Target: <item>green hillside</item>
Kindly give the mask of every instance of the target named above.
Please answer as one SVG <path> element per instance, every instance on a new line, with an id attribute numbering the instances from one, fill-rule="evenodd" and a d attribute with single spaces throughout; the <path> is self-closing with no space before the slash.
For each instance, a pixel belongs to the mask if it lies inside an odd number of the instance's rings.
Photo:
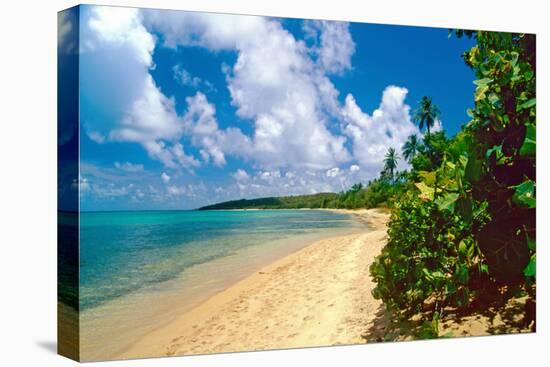
<path id="1" fill-rule="evenodd" d="M 319 194 L 307 195 L 303 195 L 279 197 L 269 197 L 253 199 L 243 199 L 224 202 L 202 207 L 197 210 L 218 210 L 241 209 L 286 209 L 309 208 L 326 208 L 335 207 L 339 197 L 339 194 L 333 193 L 317 193 Z"/>

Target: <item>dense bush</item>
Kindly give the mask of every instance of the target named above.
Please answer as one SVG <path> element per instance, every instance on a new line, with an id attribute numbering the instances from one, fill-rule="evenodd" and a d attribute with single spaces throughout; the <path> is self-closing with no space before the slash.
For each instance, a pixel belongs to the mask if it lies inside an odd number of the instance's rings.
<path id="1" fill-rule="evenodd" d="M 372 294 L 405 317 L 423 310 L 427 322 L 438 321 L 438 307 L 450 306 L 463 307 L 472 300 L 471 280 L 485 277 L 497 285 L 520 285 L 534 298 L 536 270 L 535 223 L 536 199 L 536 159 L 535 36 L 504 33 L 458 31 L 458 37 L 465 35 L 476 38 L 477 44 L 463 56 L 476 73 L 475 107 L 468 111 L 473 120 L 449 142 L 443 135 L 427 134 L 419 153 L 410 159 L 413 168 L 409 175 L 415 186 L 400 196 L 389 224 L 389 239 L 387 245 L 371 266 L 370 271 L 377 284 Z"/>
<path id="2" fill-rule="evenodd" d="M 473 186 L 473 196 L 478 200 L 486 200 L 492 220 L 476 237 L 487 259 L 492 275 L 499 281 L 505 283 L 524 282 L 524 275 L 533 279 L 536 274 L 535 222 L 536 202 L 536 65 L 535 35 L 488 32 L 467 33 L 477 38 L 477 45 L 463 55 L 466 63 L 473 68 L 477 76 L 474 108 L 468 112 L 472 118 L 466 129 L 475 143 L 476 165 L 481 166 L 481 174 Z"/>

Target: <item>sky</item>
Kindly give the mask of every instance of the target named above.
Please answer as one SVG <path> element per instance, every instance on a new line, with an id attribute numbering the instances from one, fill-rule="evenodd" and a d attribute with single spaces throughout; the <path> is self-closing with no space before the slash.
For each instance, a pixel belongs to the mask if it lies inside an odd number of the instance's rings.
<path id="1" fill-rule="evenodd" d="M 81 6 L 76 26 L 72 17 L 60 17 L 60 29 L 79 27 L 78 51 L 72 51 L 61 31 L 57 48 L 78 53 L 80 80 L 80 175 L 78 181 L 81 210 L 190 209 L 225 200 L 346 190 L 353 184 L 378 177 L 384 155 L 391 146 L 399 151 L 410 134 L 422 135 L 413 121 L 414 110 L 423 95 L 431 96 L 442 112 L 436 127 L 453 136 L 468 119 L 465 111 L 473 105 L 474 73 L 464 64 L 461 54 L 473 45 L 473 40 L 449 38 L 447 29 L 382 25 L 99 6 Z M 398 169 L 407 169 L 406 163 L 401 160 Z"/>

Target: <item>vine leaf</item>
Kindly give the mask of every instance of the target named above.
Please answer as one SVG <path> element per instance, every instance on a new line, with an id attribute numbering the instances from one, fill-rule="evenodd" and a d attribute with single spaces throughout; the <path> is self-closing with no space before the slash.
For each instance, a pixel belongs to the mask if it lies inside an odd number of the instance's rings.
<path id="1" fill-rule="evenodd" d="M 534 125 L 532 124 L 526 124 L 526 135 L 523 144 L 520 149 L 520 155 L 523 156 L 535 156 L 536 152 L 536 129 Z"/>
<path id="2" fill-rule="evenodd" d="M 536 277 L 536 254 L 533 254 L 528 264 L 524 270 L 524 275 L 527 277 Z"/>
<path id="3" fill-rule="evenodd" d="M 436 202 L 440 210 L 445 210 L 454 211 L 454 205 L 457 200 L 460 194 L 456 193 L 446 193 L 446 194 L 437 200 Z"/>
<path id="4" fill-rule="evenodd" d="M 519 205 L 528 208 L 536 208 L 535 184 L 532 180 L 528 180 L 516 186 L 512 186 L 515 188 L 515 192 L 513 196 L 513 201 Z"/>

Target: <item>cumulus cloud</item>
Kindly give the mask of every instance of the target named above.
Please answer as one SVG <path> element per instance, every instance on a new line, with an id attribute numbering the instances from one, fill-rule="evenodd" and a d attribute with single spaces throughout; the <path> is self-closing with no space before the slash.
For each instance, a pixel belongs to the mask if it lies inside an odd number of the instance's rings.
<path id="1" fill-rule="evenodd" d="M 329 177 L 337 177 L 340 173 L 340 168 L 336 167 L 331 169 L 330 169 L 326 171 L 326 176 Z"/>
<path id="2" fill-rule="evenodd" d="M 94 117 L 87 124 L 86 134 L 96 143 L 133 142 L 141 145 L 152 159 L 158 160 L 168 169 L 185 168 L 190 171 L 199 166 L 210 164 L 220 167 L 227 165 L 229 157 L 240 158 L 251 164 L 248 172 L 242 169 L 233 172 L 234 186 L 219 190 L 218 195 L 245 194 L 252 196 L 275 194 L 292 194 L 340 190 L 343 186 L 376 176 L 381 168 L 383 158 L 389 147 L 400 149 L 409 134 L 420 132 L 411 121 L 409 106 L 405 102 L 407 89 L 391 85 L 384 90 L 379 107 L 370 114 L 363 111 L 352 94 L 348 94 L 342 104 L 339 99 L 340 93 L 329 77 L 352 69 L 351 59 L 356 48 L 346 22 L 305 21 L 303 28 L 307 36 L 305 41 L 297 39 L 274 18 L 183 12 L 170 12 L 104 7 L 89 7 L 82 16 L 82 115 Z M 184 108 L 177 110 L 175 98 L 164 94 L 151 75 L 155 42 L 166 47 L 203 47 L 212 51 L 229 50 L 236 53 L 236 63 L 222 67 L 232 103 L 240 120 L 252 123 L 249 135 L 236 127 L 222 128 L 216 117 L 216 105 L 205 96 L 205 82 L 178 64 L 172 71 L 180 84 L 204 90 L 186 98 Z M 166 186 L 157 191 L 174 195 L 200 195 L 201 191 L 175 182 L 164 171 L 161 176 Z M 154 193 L 145 188 L 139 192 Z"/>
<path id="3" fill-rule="evenodd" d="M 148 32 L 142 24 L 137 8 L 111 7 L 103 7 L 99 6 L 92 8 L 93 15 L 88 20 L 88 26 L 97 33 L 98 39 L 107 43 L 116 45 L 126 47 L 133 52 L 136 59 L 145 65 L 151 65 L 152 61 L 152 53 L 155 44 L 153 36 Z"/>
<path id="4" fill-rule="evenodd" d="M 351 58 L 355 51 L 355 44 L 349 31 L 349 24 L 345 22 L 312 20 L 306 20 L 303 24 L 303 29 L 307 38 L 313 40 L 314 44 L 311 51 L 316 55 L 318 64 L 328 73 L 333 74 L 342 74 L 343 72 L 352 68 Z"/>
<path id="5" fill-rule="evenodd" d="M 167 187 L 167 191 L 169 195 L 172 195 L 177 196 L 185 194 L 186 190 L 185 187 L 180 187 L 173 185 Z"/>
<path id="6" fill-rule="evenodd" d="M 249 179 L 250 178 L 248 174 L 245 170 L 241 169 L 238 169 L 233 175 L 234 179 L 238 181 L 245 181 Z"/>
<path id="7" fill-rule="evenodd" d="M 304 42 L 296 39 L 275 20 L 269 18 L 198 13 L 146 11 L 144 15 L 145 24 L 161 34 L 164 44 L 170 47 L 183 46 L 199 46 L 214 50 L 230 49 L 238 52 L 237 62 L 231 67 L 226 68 L 228 87 L 239 117 L 254 120 L 254 132 L 247 151 L 238 153 L 251 155 L 256 163 L 265 168 L 296 166 L 315 168 L 327 168 L 350 159 L 349 153 L 345 147 L 345 137 L 336 135 L 328 128 L 330 117 L 326 112 L 330 110 L 325 101 L 336 104 L 337 92 L 316 64 L 311 60 Z M 224 161 L 223 151 L 212 150 L 220 146 L 205 141 L 204 156 L 210 158 L 216 164 L 221 165 Z"/>
<path id="8" fill-rule="evenodd" d="M 197 166 L 199 161 L 185 154 L 179 142 L 183 133 L 183 121 L 175 109 L 175 99 L 163 95 L 150 74 L 150 69 L 154 68 L 152 56 L 155 45 L 155 37 L 142 25 L 142 18 L 138 9 L 128 8 L 93 6 L 84 8 L 82 19 L 82 73 L 82 114 L 88 117 L 87 125 L 95 128 L 86 128 L 88 137 L 99 144 L 107 141 L 132 142 L 141 144 L 151 158 L 161 161 L 166 167 L 175 168 L 181 166 L 188 168 Z M 104 92 L 108 90 L 108 98 Z"/>
<path id="9" fill-rule="evenodd" d="M 216 110 L 214 105 L 209 102 L 204 94 L 197 92 L 196 95 L 186 98 L 188 108 L 183 118 L 186 130 L 191 137 L 193 145 L 199 148 L 203 159 L 207 162 L 211 161 L 218 166 L 222 166 L 226 164 L 225 154 L 227 153 L 244 156 L 247 154 L 250 148 L 250 139 L 242 133 L 239 129 L 231 128 L 220 130 L 215 115 Z"/>
<path id="10" fill-rule="evenodd" d="M 411 120 L 410 107 L 404 102 L 408 91 L 405 87 L 389 86 L 383 92 L 382 100 L 378 108 L 370 115 L 362 111 L 352 94 L 347 94 L 342 112 L 345 123 L 344 130 L 353 140 L 353 153 L 355 158 L 363 167 L 372 172 L 381 171 L 384 157 L 390 147 L 395 148 L 398 152 L 410 134 L 419 134 L 419 130 Z"/>

